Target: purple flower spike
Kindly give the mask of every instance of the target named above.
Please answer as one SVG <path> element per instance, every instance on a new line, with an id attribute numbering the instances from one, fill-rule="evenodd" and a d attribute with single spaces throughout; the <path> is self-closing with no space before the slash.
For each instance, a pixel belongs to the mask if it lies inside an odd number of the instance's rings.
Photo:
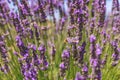
<path id="1" fill-rule="evenodd" d="M 88 76 L 88 67 L 85 63 L 82 68 L 82 73 L 85 80 L 87 80 Z"/>
<path id="2" fill-rule="evenodd" d="M 95 41 L 96 39 L 96 37 L 92 34 L 90 37 L 90 41 L 91 43 Z"/>
<path id="3" fill-rule="evenodd" d="M 75 80 L 85 80 L 83 76 L 78 72 L 76 74 Z"/>
<path id="4" fill-rule="evenodd" d="M 59 66 L 60 68 L 64 70 L 65 68 L 66 70 L 65 66 L 66 65 L 62 62 Z"/>
<path id="5" fill-rule="evenodd" d="M 87 65 L 84 65 L 82 69 L 83 72 L 88 72 L 88 68 Z"/>
<path id="6" fill-rule="evenodd" d="M 102 49 L 99 44 L 96 44 L 96 53 L 98 56 L 101 55 L 102 51 Z"/>
<path id="7" fill-rule="evenodd" d="M 16 42 L 19 42 L 17 44 L 18 46 L 22 46 L 23 45 L 23 41 L 22 43 L 20 36 L 17 36 L 16 38 Z"/>
<path id="8" fill-rule="evenodd" d="M 36 50 L 36 46 L 33 44 L 29 44 L 28 48 L 31 49 Z"/>
<path id="9" fill-rule="evenodd" d="M 70 52 L 68 50 L 64 50 L 62 54 L 62 58 L 69 58 L 70 56 Z"/>
<path id="10" fill-rule="evenodd" d="M 2 67 L 0 71 L 5 72 L 3 73 L 8 73 L 10 69 L 9 70 L 8 61 L 8 57 L 7 50 L 4 40 L 4 36 L 1 36 L 0 34 L 0 56 L 2 59 L 0 60 L 3 60 L 3 69 Z M 0 62 L 0 66 L 1 68 L 1 64 Z"/>
<path id="11" fill-rule="evenodd" d="M 52 44 L 52 47 L 50 55 L 51 55 L 51 59 L 54 60 L 55 60 L 56 49 L 54 44 Z"/>
<path id="12" fill-rule="evenodd" d="M 59 64 L 60 70 L 60 76 L 63 77 L 65 76 L 66 72 L 66 71 L 69 67 L 70 56 L 70 52 L 67 48 L 66 50 L 64 50 L 61 56 L 62 56 L 62 61 L 60 65 Z"/>
<path id="13" fill-rule="evenodd" d="M 39 45 L 41 46 L 37 49 L 40 51 L 46 52 L 45 51 L 45 46 L 43 45 Z"/>

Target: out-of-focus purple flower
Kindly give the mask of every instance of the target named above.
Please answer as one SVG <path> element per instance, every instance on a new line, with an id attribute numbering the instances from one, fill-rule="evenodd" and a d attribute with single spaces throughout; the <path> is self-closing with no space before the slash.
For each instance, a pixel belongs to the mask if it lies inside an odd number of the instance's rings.
<path id="1" fill-rule="evenodd" d="M 69 49 L 67 49 L 63 51 L 62 56 L 62 61 L 59 66 L 60 68 L 60 76 L 64 77 L 66 73 L 66 71 L 69 67 L 70 57 L 70 53 Z"/>
<path id="2" fill-rule="evenodd" d="M 39 50 L 41 54 L 45 54 L 44 53 L 46 49 L 45 48 L 45 44 L 44 46 L 43 44 L 39 46 L 38 49 Z"/>
<path id="3" fill-rule="evenodd" d="M 73 26 L 68 26 L 68 30 L 75 29 L 77 27 Z"/>
<path id="4" fill-rule="evenodd" d="M 105 7 L 106 3 L 105 0 L 101 0 L 101 2 L 99 2 L 99 9 L 100 17 L 98 26 L 100 27 L 104 27 L 105 16 L 106 6 Z"/>
<path id="5" fill-rule="evenodd" d="M 92 34 L 90 37 L 90 41 L 91 43 L 95 41 L 96 39 L 96 37 Z"/>
<path id="6" fill-rule="evenodd" d="M 112 58 L 113 60 L 112 65 L 115 66 L 118 64 L 118 60 L 120 59 L 120 55 L 118 45 L 118 39 L 114 40 L 111 44 L 112 44 L 112 49 L 113 47 L 114 53 L 112 54 Z"/>
<path id="7" fill-rule="evenodd" d="M 98 60 L 96 59 L 91 59 L 90 61 L 92 65 L 92 67 L 96 67 L 98 64 Z"/>
<path id="8" fill-rule="evenodd" d="M 30 49 L 36 50 L 36 46 L 33 44 L 29 44 L 28 47 Z"/>
<path id="9" fill-rule="evenodd" d="M 10 69 L 8 65 L 8 57 L 7 50 L 4 40 L 4 36 L 1 36 L 0 34 L 0 55 L 2 59 L 3 63 L 3 65 L 1 69 L 2 72 L 7 73 L 8 73 Z M 0 65 L 0 67 L 1 67 L 1 66 Z"/>
<path id="10" fill-rule="evenodd" d="M 95 23 L 96 19 L 97 18 L 93 17 L 90 22 L 91 22 L 90 25 L 91 31 L 90 29 L 91 33 L 92 35 L 95 27 Z"/>
<path id="11" fill-rule="evenodd" d="M 88 68 L 86 64 L 85 63 L 82 69 L 83 72 L 88 72 Z"/>
<path id="12" fill-rule="evenodd" d="M 47 69 L 49 65 L 49 62 L 48 64 L 47 59 L 45 55 L 45 49 L 46 51 L 45 45 L 41 44 L 38 49 L 40 52 L 40 59 L 41 63 L 40 66 L 41 70 L 47 70 Z"/>
<path id="13" fill-rule="evenodd" d="M 75 80 L 85 80 L 83 76 L 78 72 L 76 74 Z"/>
<path id="14" fill-rule="evenodd" d="M 60 69 L 64 69 L 62 70 L 66 69 L 64 62 L 63 62 L 59 65 Z"/>
<path id="15" fill-rule="evenodd" d="M 56 59 L 55 58 L 56 50 L 55 45 L 52 45 L 51 56 L 52 56 L 52 60 Z"/>
<path id="16" fill-rule="evenodd" d="M 91 35 L 90 38 L 90 42 L 91 42 L 90 46 L 91 54 L 91 59 L 95 59 L 96 57 L 96 45 L 95 47 L 96 43 L 95 45 L 96 37 L 93 35 Z"/>
<path id="17" fill-rule="evenodd" d="M 82 73 L 85 80 L 88 78 L 88 67 L 84 62 L 82 69 Z"/>
<path id="18" fill-rule="evenodd" d="M 62 58 L 69 58 L 70 56 L 70 52 L 68 50 L 64 50 L 62 54 Z"/>
<path id="19" fill-rule="evenodd" d="M 96 44 L 96 53 L 98 56 L 101 55 L 102 51 L 102 49 L 99 44 Z"/>
<path id="20" fill-rule="evenodd" d="M 39 69 L 43 70 L 43 71 L 48 69 L 49 65 L 49 63 L 45 60 L 42 62 L 43 66 Z"/>
<path id="21" fill-rule="evenodd" d="M 23 45 L 23 41 L 22 43 L 20 36 L 18 36 L 17 35 L 16 40 L 18 46 L 22 46 Z"/>
<path id="22" fill-rule="evenodd" d="M 77 59 L 78 63 L 81 63 L 82 65 L 84 57 L 84 54 L 86 51 L 85 52 L 86 42 L 83 42 L 81 46 L 78 46 L 78 50 Z"/>
<path id="23" fill-rule="evenodd" d="M 113 53 L 112 56 L 113 60 L 115 61 L 119 60 L 119 54 Z"/>
<path id="24" fill-rule="evenodd" d="M 67 38 L 67 42 L 73 44 L 78 44 L 79 42 L 79 41 L 78 37 L 74 37 L 70 38 Z"/>
<path id="25" fill-rule="evenodd" d="M 101 57 L 100 59 L 101 51 L 102 51 L 100 46 L 98 46 L 100 45 L 95 43 L 96 39 L 96 37 L 92 34 L 90 37 L 90 44 L 91 42 L 90 46 L 91 50 L 90 48 L 91 52 L 91 54 L 90 63 L 92 68 L 91 79 L 96 79 L 101 80 L 101 66 L 100 68 L 101 64 Z"/>
<path id="26" fill-rule="evenodd" d="M 119 14 L 120 16 L 119 11 L 120 11 L 119 4 L 119 0 L 113 0 L 112 9 L 112 13 L 113 17 L 112 21 L 113 33 L 115 36 L 117 32 L 118 34 L 120 32 L 119 29 L 120 29 L 119 26 L 120 25 L 119 20 Z"/>
<path id="27" fill-rule="evenodd" d="M 104 58 L 101 62 L 102 67 L 104 67 L 107 61 L 108 55 L 106 54 Z"/>
<path id="28" fill-rule="evenodd" d="M 60 25 L 60 31 L 62 31 L 65 24 L 66 18 L 64 16 L 63 18 L 61 18 L 60 23 L 61 27 Z"/>

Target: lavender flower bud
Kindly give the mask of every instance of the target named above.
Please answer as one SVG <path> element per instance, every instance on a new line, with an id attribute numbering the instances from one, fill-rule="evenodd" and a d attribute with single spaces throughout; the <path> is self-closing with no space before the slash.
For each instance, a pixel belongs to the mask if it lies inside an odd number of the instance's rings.
<path id="1" fill-rule="evenodd" d="M 4 37 L 0 35 L 0 54 L 3 61 L 4 67 L 3 65 L 4 69 L 1 68 L 1 71 L 5 72 L 3 73 L 8 73 L 9 71 L 8 60 L 8 56 L 6 46 L 4 42 Z"/>
<path id="2" fill-rule="evenodd" d="M 84 78 L 78 71 L 76 74 L 75 80 L 87 80 L 85 79 Z"/>
<path id="3" fill-rule="evenodd" d="M 96 39 L 97 38 L 93 35 L 91 35 L 90 38 L 90 42 L 93 43 Z"/>
<path id="4" fill-rule="evenodd" d="M 60 76 L 64 77 L 66 75 L 66 71 L 69 67 L 69 65 L 70 53 L 68 49 L 66 50 L 64 50 L 62 54 L 62 61 L 60 65 L 59 64 L 60 70 Z"/>
<path id="5" fill-rule="evenodd" d="M 47 61 L 45 54 L 45 49 L 46 51 L 45 46 L 46 45 L 41 44 L 39 48 L 38 49 L 40 52 L 40 56 L 41 64 L 40 68 L 41 66 L 41 70 L 46 70 L 48 68 L 49 64 Z"/>
<path id="6" fill-rule="evenodd" d="M 77 58 L 78 62 L 78 63 L 82 64 L 83 63 L 84 55 L 85 51 L 86 53 L 85 49 L 86 43 L 84 41 L 81 46 L 78 46 L 78 52 L 77 56 L 78 60 Z"/>
<path id="7" fill-rule="evenodd" d="M 82 68 L 82 72 L 83 76 L 85 79 L 86 80 L 88 77 L 88 67 L 85 63 Z"/>
<path id="8" fill-rule="evenodd" d="M 62 54 L 62 58 L 69 58 L 70 56 L 70 54 L 68 50 L 64 50 Z"/>
<path id="9" fill-rule="evenodd" d="M 52 50 L 51 52 L 52 60 L 56 59 L 55 58 L 56 50 L 54 45 L 52 45 Z"/>

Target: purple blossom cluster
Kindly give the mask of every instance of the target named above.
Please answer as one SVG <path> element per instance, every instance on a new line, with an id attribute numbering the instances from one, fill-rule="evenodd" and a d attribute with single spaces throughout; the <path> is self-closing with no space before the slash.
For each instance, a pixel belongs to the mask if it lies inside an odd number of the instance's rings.
<path id="1" fill-rule="evenodd" d="M 106 0 L 67 0 L 68 11 L 65 10 L 65 0 L 36 0 L 32 1 L 26 0 L 0 0 L 0 59 L 0 76 L 2 72 L 7 74 L 12 71 L 11 66 L 9 63 L 9 56 L 15 56 L 16 60 L 19 64 L 20 72 L 19 72 L 22 76 L 23 80 L 57 80 L 58 77 L 61 80 L 89 80 L 89 79 L 94 80 L 102 80 L 104 75 L 103 74 L 102 69 L 106 68 L 108 61 L 112 63 L 110 66 L 115 67 L 119 66 L 120 58 L 120 35 L 119 37 L 120 29 L 120 6 L 118 0 L 113 0 L 112 11 L 111 18 L 106 18 Z M 11 9 L 8 5 L 12 3 L 18 10 Z M 55 14 L 58 9 L 60 19 L 57 20 Z M 10 47 L 11 51 L 8 50 Z M 51 53 L 50 51 L 51 48 Z"/>
<path id="2" fill-rule="evenodd" d="M 65 75 L 66 70 L 69 68 L 70 58 L 70 51 L 68 50 L 64 50 L 61 56 L 62 57 L 62 61 L 59 66 L 60 68 L 60 76 L 64 77 Z"/>
<path id="3" fill-rule="evenodd" d="M 3 64 L 0 64 L 0 71 L 5 72 L 3 73 L 8 73 L 9 72 L 9 68 L 8 63 L 9 63 L 8 58 L 8 51 L 5 44 L 4 40 L 4 36 L 1 36 L 0 34 L 0 55 L 3 62 Z"/>

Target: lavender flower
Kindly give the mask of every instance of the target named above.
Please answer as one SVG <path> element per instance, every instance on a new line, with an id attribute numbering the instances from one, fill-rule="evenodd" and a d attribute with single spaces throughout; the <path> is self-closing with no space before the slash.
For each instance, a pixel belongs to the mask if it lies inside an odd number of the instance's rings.
<path id="1" fill-rule="evenodd" d="M 112 55 L 113 61 L 112 65 L 114 66 L 118 64 L 119 56 L 120 56 L 118 46 L 118 40 L 116 38 L 116 40 L 112 42 L 112 47 L 114 51 L 114 53 Z"/>
<path id="2" fill-rule="evenodd" d="M 96 44 L 96 55 L 99 56 L 101 55 L 102 51 L 102 49 L 99 44 Z"/>
<path id="3" fill-rule="evenodd" d="M 33 25 L 33 26 L 35 30 L 35 35 L 39 45 L 40 35 L 40 33 L 38 24 L 34 22 Z"/>
<path id="4" fill-rule="evenodd" d="M 46 51 L 45 46 L 46 45 L 41 44 L 38 49 L 40 52 L 40 58 L 41 64 L 40 69 L 43 70 L 47 70 L 47 69 L 49 65 L 49 62 L 48 64 L 45 54 L 45 49 Z"/>
<path id="5" fill-rule="evenodd" d="M 120 26 L 119 21 L 119 14 L 120 16 L 119 11 L 120 11 L 119 8 L 119 1 L 117 0 L 113 0 L 112 10 L 113 18 L 112 22 L 113 32 L 115 34 L 120 32 L 119 29 L 120 31 L 119 24 Z"/>
<path id="6" fill-rule="evenodd" d="M 60 76 L 65 77 L 66 73 L 66 71 L 69 67 L 69 63 L 70 55 L 70 51 L 66 49 L 67 50 L 64 50 L 61 57 L 62 57 L 62 61 L 60 65 L 59 64 L 60 70 Z"/>
<path id="7" fill-rule="evenodd" d="M 62 58 L 69 58 L 70 56 L 70 54 L 68 50 L 64 50 L 62 54 Z"/>
<path id="8" fill-rule="evenodd" d="M 101 61 L 102 67 L 104 67 L 107 61 L 108 55 L 105 55 L 104 59 Z"/>
<path id="9" fill-rule="evenodd" d="M 76 13 L 78 18 L 77 17 L 78 28 L 79 26 L 79 30 L 78 37 L 79 35 L 79 40 L 80 42 L 82 38 L 82 34 L 83 24 L 84 19 L 83 21 L 83 9 L 82 11 L 83 5 L 83 0 L 79 0 L 76 2 L 77 8 L 76 12 L 77 11 L 77 13 Z"/>
<path id="10" fill-rule="evenodd" d="M 77 58 L 78 62 L 78 63 L 82 64 L 83 62 L 84 57 L 84 53 L 87 52 L 85 50 L 86 42 L 83 42 L 81 46 L 78 46 L 78 52 L 77 56 L 78 60 Z"/>
<path id="11" fill-rule="evenodd" d="M 105 14 L 106 9 L 105 4 L 106 6 L 106 1 L 104 0 L 101 1 L 103 2 L 99 2 L 100 12 L 99 10 L 100 14 L 100 18 L 98 26 L 101 27 L 103 27 L 104 26 Z"/>
<path id="12" fill-rule="evenodd" d="M 85 80 L 83 76 L 78 72 L 76 74 L 75 80 Z"/>
<path id="13" fill-rule="evenodd" d="M 54 45 L 52 45 L 51 56 L 52 56 L 52 60 L 54 60 L 55 59 L 56 49 Z"/>
<path id="14" fill-rule="evenodd" d="M 88 80 L 86 79 L 97 80 L 106 79 L 106 73 L 113 79 L 119 79 L 119 75 L 118 72 L 114 72 L 115 76 L 108 72 L 104 72 L 106 71 L 102 68 L 108 69 L 114 71 L 119 69 L 118 64 L 119 66 L 120 54 L 119 34 L 120 30 L 120 8 L 118 0 L 113 0 L 112 7 L 112 15 L 106 15 L 106 0 L 91 0 L 93 1 L 87 0 L 0 0 L 0 59 L 0 75 L 4 75 L 0 77 L 1 80 L 8 79 L 12 79 L 12 74 L 15 79 L 19 78 L 25 80 L 40 80 L 38 79 L 47 80 L 52 80 L 61 79 L 68 80 L 72 79 L 77 80 Z M 112 53 L 112 59 L 109 61 L 110 55 L 107 54 Z M 47 45 L 49 42 L 53 42 L 54 44 Z M 108 65 L 110 61 L 112 62 L 112 65 Z M 15 71 L 10 69 L 15 67 Z M 70 48 L 63 49 L 67 46 Z M 17 72 L 16 75 L 12 73 Z M 110 46 L 108 45 L 112 42 Z M 56 17 L 57 11 L 58 13 Z M 11 61 L 9 64 L 9 60 Z M 114 67 L 114 69 L 110 67 Z M 59 52 L 64 51 L 61 53 Z M 49 55 L 50 52 L 50 57 Z M 106 65 L 107 62 L 107 67 Z"/>
<path id="15" fill-rule="evenodd" d="M 25 80 L 31 79 L 36 80 L 37 80 L 37 76 L 38 72 L 37 74 L 37 69 L 36 65 L 39 65 L 39 62 L 35 52 L 36 51 L 36 47 L 33 45 L 30 46 L 30 44 L 27 48 L 25 45 L 20 36 L 18 35 L 16 38 L 17 45 L 20 51 L 20 56 L 21 54 L 22 58 L 19 58 L 20 68 L 21 66 L 21 72 L 23 75 Z M 30 59 L 32 59 L 29 53 L 29 49 L 33 48 L 31 49 L 33 49 L 33 61 L 34 59 L 33 63 L 32 60 Z"/>
<path id="16" fill-rule="evenodd" d="M 95 45 L 96 37 L 93 35 L 91 35 L 90 38 L 91 46 L 90 44 L 91 54 L 91 58 L 95 59 L 96 57 L 96 53 L 95 52 L 96 50 Z"/>
<path id="17" fill-rule="evenodd" d="M 96 39 L 97 38 L 93 35 L 90 36 L 90 41 L 91 43 L 95 41 Z"/>
<path id="18" fill-rule="evenodd" d="M 4 41 L 4 37 L 0 35 L 0 54 L 2 59 L 4 63 L 4 65 L 1 69 L 2 72 L 7 73 L 9 72 L 8 60 L 8 56 L 6 46 Z"/>
<path id="19" fill-rule="evenodd" d="M 82 68 L 82 73 L 85 80 L 88 78 L 88 67 L 85 63 Z"/>
<path id="20" fill-rule="evenodd" d="M 93 35 L 91 35 L 90 37 L 91 47 L 90 45 L 91 49 L 91 56 L 90 63 L 92 68 L 92 72 L 91 77 L 92 79 L 96 79 L 101 80 L 101 61 L 100 57 L 101 53 L 101 49 L 99 45 L 98 44 L 96 45 L 95 41 L 96 43 L 96 37 Z"/>

